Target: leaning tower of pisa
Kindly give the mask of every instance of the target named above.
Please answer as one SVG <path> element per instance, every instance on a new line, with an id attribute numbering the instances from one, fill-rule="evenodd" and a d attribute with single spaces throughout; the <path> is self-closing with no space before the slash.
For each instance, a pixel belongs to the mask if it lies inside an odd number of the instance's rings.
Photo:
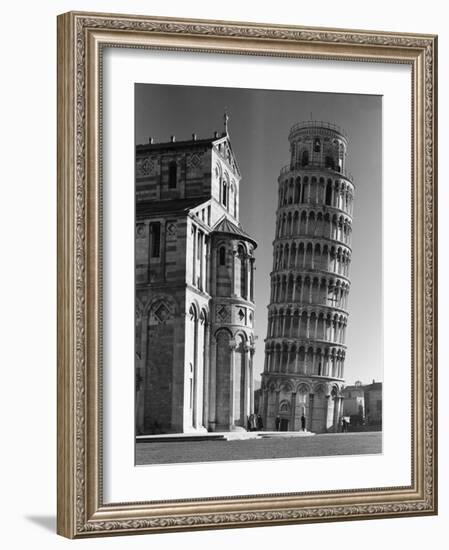
<path id="1" fill-rule="evenodd" d="M 262 400 L 260 408 L 266 430 L 306 430 L 317 433 L 338 431 L 342 412 L 341 390 L 343 382 L 346 351 L 345 336 L 348 317 L 349 269 L 351 258 L 351 242 L 354 184 L 346 168 L 346 160 L 348 141 L 344 132 L 333 124 L 313 121 L 296 123 L 289 132 L 290 164 L 281 169 L 278 181 L 278 202 L 271 277 L 271 295 L 268 310 L 268 330 L 265 342 L 265 364 L 262 376 Z"/>

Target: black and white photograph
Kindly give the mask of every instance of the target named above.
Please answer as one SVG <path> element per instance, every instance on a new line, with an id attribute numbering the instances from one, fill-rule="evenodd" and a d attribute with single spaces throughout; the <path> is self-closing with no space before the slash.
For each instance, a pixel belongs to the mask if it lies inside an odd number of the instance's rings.
<path id="1" fill-rule="evenodd" d="M 148 84 L 135 84 L 135 419 L 136 465 L 371 454 L 382 454 L 382 396 L 383 386 L 382 299 L 382 96 L 372 95 Z"/>

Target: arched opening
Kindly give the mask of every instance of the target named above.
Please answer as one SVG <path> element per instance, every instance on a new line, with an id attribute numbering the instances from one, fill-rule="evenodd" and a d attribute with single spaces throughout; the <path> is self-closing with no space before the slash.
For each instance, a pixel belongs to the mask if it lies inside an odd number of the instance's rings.
<path id="1" fill-rule="evenodd" d="M 221 246 L 219 250 L 219 265 L 221 266 L 225 266 L 226 264 L 226 250 L 224 246 Z"/>
<path id="2" fill-rule="evenodd" d="M 326 189 L 325 204 L 329 206 L 331 205 L 332 199 L 332 184 L 329 180 L 326 186 Z"/>
<path id="3" fill-rule="evenodd" d="M 303 181 L 302 190 L 302 197 L 301 202 L 304 203 L 310 202 L 309 201 L 310 189 L 309 180 L 307 176 L 305 176 Z"/>
<path id="4" fill-rule="evenodd" d="M 299 233 L 299 212 L 297 211 L 295 211 L 293 218 L 293 235 L 298 235 Z"/>
<path id="5" fill-rule="evenodd" d="M 290 405 L 288 401 L 285 400 L 280 403 L 278 412 L 279 424 L 278 431 L 289 431 L 289 423 L 291 414 L 290 411 Z"/>
<path id="6" fill-rule="evenodd" d="M 306 225 L 307 215 L 306 211 L 302 211 L 301 214 L 300 219 L 300 223 L 299 234 L 303 235 L 306 231 Z"/>
<path id="7" fill-rule="evenodd" d="M 189 387 L 190 394 L 189 399 L 189 419 L 192 427 L 197 427 L 199 418 L 198 417 L 198 355 L 198 315 L 195 306 L 192 304 L 189 309 L 189 330 L 190 336 L 189 340 L 190 350 L 190 356 Z"/>
<path id="8" fill-rule="evenodd" d="M 228 186 L 226 181 L 224 179 L 222 187 L 222 202 L 223 206 L 227 207 L 228 199 Z"/>
<path id="9" fill-rule="evenodd" d="M 284 343 L 282 347 L 281 369 L 281 372 L 287 372 L 288 360 L 288 347 L 286 343 Z"/>
<path id="10" fill-rule="evenodd" d="M 236 292 L 237 295 L 246 298 L 247 296 L 247 276 L 245 252 L 243 246 L 239 245 L 238 247 L 236 259 L 236 272 L 235 276 L 236 278 L 235 282 Z"/>
<path id="11" fill-rule="evenodd" d="M 289 250 L 289 246 L 290 245 L 286 244 L 284 249 L 283 268 L 283 269 L 287 269 L 288 268 Z"/>
<path id="12" fill-rule="evenodd" d="M 172 418 L 171 401 L 171 388 L 174 380 L 173 360 L 174 362 L 175 323 L 174 308 L 169 298 L 161 298 L 154 300 L 149 307 L 146 340 L 146 352 L 147 358 L 145 387 L 144 392 L 144 416 L 143 420 L 144 426 L 144 433 L 167 433 L 171 427 L 170 423 L 177 420 Z M 180 371 L 179 380 L 182 387 L 189 382 L 184 380 L 184 371 Z M 188 367 L 188 361 L 193 361 L 192 356 L 186 356 L 186 371 Z M 186 400 L 188 397 L 188 391 L 186 386 Z"/>
<path id="13" fill-rule="evenodd" d="M 298 177 L 296 180 L 295 191 L 294 203 L 298 203 L 300 199 L 300 195 L 301 179 Z"/>
<path id="14" fill-rule="evenodd" d="M 284 336 L 286 337 L 290 337 L 291 325 L 291 310 L 289 309 L 288 308 L 286 312 L 285 325 L 285 332 Z"/>
<path id="15" fill-rule="evenodd" d="M 304 150 L 302 153 L 301 160 L 301 164 L 303 168 L 309 164 L 309 154 L 308 150 Z"/>
<path id="16" fill-rule="evenodd" d="M 299 362 L 299 366 L 300 372 L 305 372 L 305 348 L 301 346 L 299 349 L 298 358 Z"/>

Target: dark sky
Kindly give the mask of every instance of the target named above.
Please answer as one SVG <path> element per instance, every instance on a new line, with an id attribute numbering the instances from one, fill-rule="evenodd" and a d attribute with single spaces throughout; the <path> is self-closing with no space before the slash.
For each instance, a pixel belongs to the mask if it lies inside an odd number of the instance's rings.
<path id="1" fill-rule="evenodd" d="M 381 96 L 228 88 L 142 84 L 135 85 L 136 143 L 146 143 L 151 135 L 156 142 L 168 141 L 173 134 L 178 141 L 191 138 L 191 134 L 195 132 L 198 138 L 211 137 L 214 131 L 222 132 L 225 109 L 229 116 L 229 131 L 234 152 L 242 172 L 240 191 L 240 220 L 245 230 L 257 240 L 256 262 L 255 297 L 256 304 L 255 331 L 257 337 L 255 358 L 256 372 L 262 371 L 263 366 L 270 284 L 269 274 L 272 268 L 272 244 L 274 237 L 279 170 L 289 162 L 288 134 L 291 126 L 299 121 L 311 119 L 335 123 L 343 128 L 349 136 L 348 155 L 348 167 L 354 178 L 355 190 L 351 269 L 350 276 L 349 317 L 346 342 L 348 347 L 345 365 L 345 377 L 347 385 L 357 380 L 368 383 L 373 379 L 382 380 L 382 231 L 381 144 L 382 100 Z"/>

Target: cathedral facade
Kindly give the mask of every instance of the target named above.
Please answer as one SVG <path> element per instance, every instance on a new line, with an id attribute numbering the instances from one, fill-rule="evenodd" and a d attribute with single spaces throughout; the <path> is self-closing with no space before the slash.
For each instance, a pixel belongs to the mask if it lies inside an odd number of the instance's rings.
<path id="1" fill-rule="evenodd" d="M 199 139 L 193 134 L 191 139 L 177 142 L 174 136 L 167 142 L 142 144 L 136 148 L 136 434 L 145 434 L 245 430 L 248 418 L 254 411 L 254 379 L 253 366 L 254 344 L 254 251 L 257 244 L 243 229 L 239 220 L 239 199 L 241 175 L 231 144 L 225 116 L 224 132 L 207 139 Z"/>
<path id="2" fill-rule="evenodd" d="M 262 375 L 262 395 L 259 410 L 262 414 L 266 429 L 286 431 L 307 430 L 317 433 L 338 431 L 343 410 L 341 393 L 344 380 L 344 365 L 346 354 L 345 336 L 348 318 L 349 268 L 351 257 L 351 240 L 354 185 L 346 167 L 348 139 L 337 126 L 327 123 L 308 121 L 294 125 L 289 132 L 290 164 L 281 170 L 278 180 L 278 202 L 271 277 L 271 292 L 268 310 L 268 329 L 265 344 L 265 363 Z"/>

